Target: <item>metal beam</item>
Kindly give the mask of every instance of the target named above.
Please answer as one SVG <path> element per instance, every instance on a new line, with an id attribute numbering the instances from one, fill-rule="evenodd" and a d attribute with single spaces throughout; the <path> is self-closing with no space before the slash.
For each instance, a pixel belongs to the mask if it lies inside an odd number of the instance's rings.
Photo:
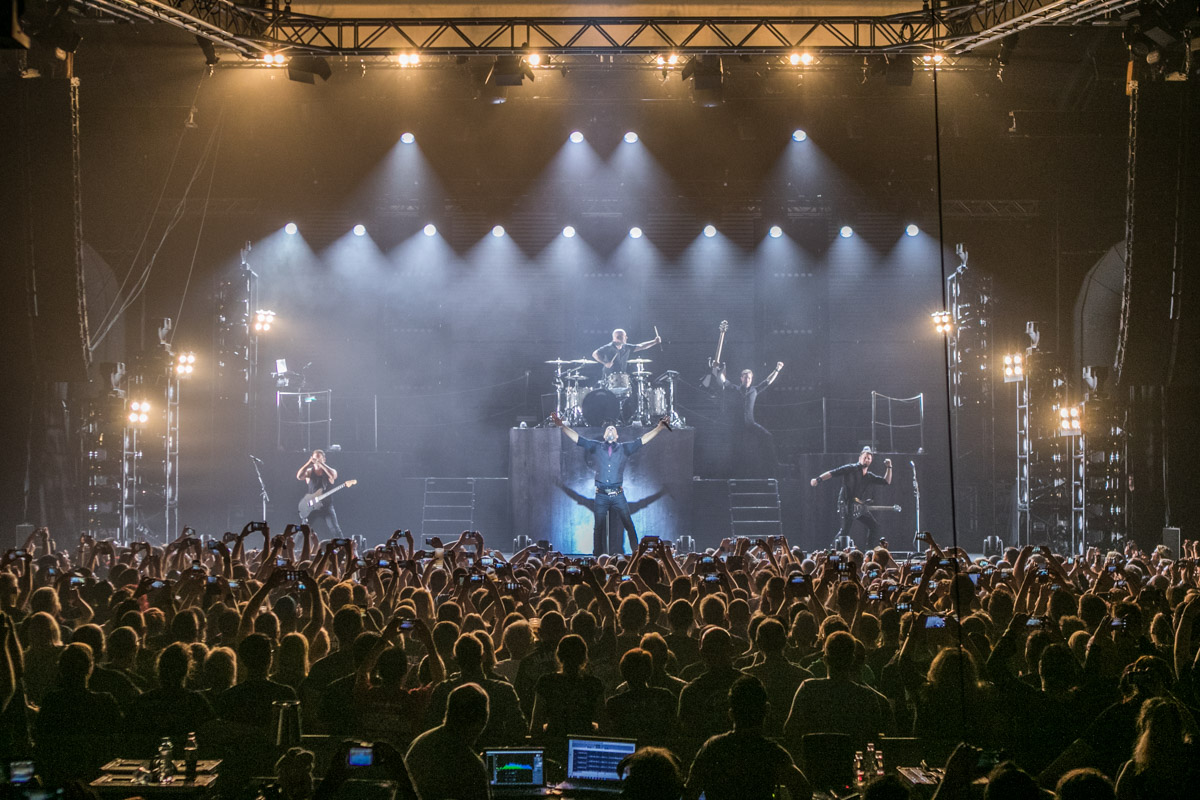
<path id="1" fill-rule="evenodd" d="M 252 8 L 224 0 L 75 0 L 80 5 L 108 15 L 165 22 L 253 57 L 280 50 L 325 55 L 379 56 L 411 51 L 427 55 L 485 55 L 520 54 L 529 47 L 545 54 L 617 55 L 665 53 L 784 54 L 797 50 L 859 54 L 888 53 L 926 54 L 935 49 L 963 53 L 1035 24 L 1082 24 L 1135 4 L 1137 0 L 987 0 L 881 16 L 812 15 L 804 16 L 770 16 L 440 17 L 339 18 L 293 13 L 273 8 Z"/>

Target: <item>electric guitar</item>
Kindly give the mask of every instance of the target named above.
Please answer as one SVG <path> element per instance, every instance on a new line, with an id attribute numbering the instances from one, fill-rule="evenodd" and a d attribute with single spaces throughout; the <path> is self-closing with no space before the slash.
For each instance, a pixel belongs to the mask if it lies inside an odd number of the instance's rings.
<path id="1" fill-rule="evenodd" d="M 712 383 L 716 379 L 714 373 L 719 372 L 724 369 L 724 365 L 721 360 L 724 339 L 730 323 L 726 320 L 722 320 L 719 325 L 719 338 L 715 356 L 708 360 L 709 372 L 705 374 L 701 381 L 702 387 L 706 389 L 710 388 Z"/>
<path id="2" fill-rule="evenodd" d="M 324 492 L 314 492 L 305 495 L 298 505 L 298 511 L 302 522 L 306 522 L 310 514 L 320 510 L 324 507 L 324 500 L 342 489 L 351 487 L 357 484 L 357 480 L 348 480 L 343 483 Z"/>
<path id="3" fill-rule="evenodd" d="M 849 504 L 852 517 L 856 520 L 867 513 L 878 511 L 901 512 L 902 509 L 900 505 L 872 505 L 870 499 L 862 500 L 855 498 L 853 502 Z M 843 500 L 839 500 L 839 514 L 845 514 L 847 509 L 847 503 Z"/>

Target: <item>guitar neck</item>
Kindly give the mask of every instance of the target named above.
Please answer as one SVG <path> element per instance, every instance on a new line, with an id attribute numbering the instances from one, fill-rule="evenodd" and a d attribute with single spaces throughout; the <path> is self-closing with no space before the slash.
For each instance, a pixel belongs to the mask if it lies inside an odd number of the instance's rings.
<path id="1" fill-rule="evenodd" d="M 343 489 L 348 485 L 344 482 L 343 484 L 336 486 L 324 493 L 319 493 L 315 499 L 322 500 Z"/>

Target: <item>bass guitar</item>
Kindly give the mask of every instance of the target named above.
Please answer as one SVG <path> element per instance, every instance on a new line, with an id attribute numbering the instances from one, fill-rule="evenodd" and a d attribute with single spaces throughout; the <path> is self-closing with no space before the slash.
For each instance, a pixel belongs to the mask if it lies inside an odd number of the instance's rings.
<path id="1" fill-rule="evenodd" d="M 701 380 L 702 387 L 706 389 L 710 388 L 716 377 L 715 373 L 719 373 L 724 369 L 724 365 L 721 360 L 724 339 L 730 323 L 726 320 L 722 320 L 719 325 L 719 337 L 715 356 L 708 360 L 709 373 L 708 371 Z"/>
<path id="2" fill-rule="evenodd" d="M 867 513 L 879 511 L 895 512 L 899 513 L 902 509 L 900 505 L 873 505 L 871 499 L 863 500 L 858 500 L 856 497 L 853 502 L 849 504 L 850 512 L 853 518 L 857 519 Z M 839 501 L 839 514 L 845 514 L 847 510 L 847 505 L 845 501 Z"/>
<path id="3" fill-rule="evenodd" d="M 324 507 L 324 501 L 329 497 L 342 489 L 349 488 L 357 484 L 357 480 L 347 480 L 341 484 L 326 491 L 306 494 L 298 505 L 298 511 L 302 522 L 307 522 L 308 517 L 313 513 L 320 510 Z"/>

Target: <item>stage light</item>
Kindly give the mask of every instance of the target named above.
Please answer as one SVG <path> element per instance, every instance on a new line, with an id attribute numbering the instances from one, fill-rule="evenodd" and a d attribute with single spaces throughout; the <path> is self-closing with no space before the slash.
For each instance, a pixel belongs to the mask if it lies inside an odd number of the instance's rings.
<path id="1" fill-rule="evenodd" d="M 779 238 L 782 236 L 783 232 L 781 227 L 777 225 L 773 225 L 769 230 L 769 236 L 772 238 Z"/>
<path id="2" fill-rule="evenodd" d="M 676 53 L 670 53 L 667 58 L 667 65 L 672 66 L 678 64 L 679 60 L 679 55 Z"/>
<path id="3" fill-rule="evenodd" d="M 423 232 L 427 237 L 431 237 L 437 235 L 437 229 L 435 225 L 431 223 L 427 223 L 423 228 Z"/>
<path id="4" fill-rule="evenodd" d="M 908 224 L 905 229 L 906 236 L 913 237 L 917 236 L 920 231 L 919 227 L 915 224 Z"/>
<path id="5" fill-rule="evenodd" d="M 195 368 L 196 356 L 192 353 L 182 353 L 178 356 L 175 370 L 177 375 L 182 377 L 192 374 Z"/>
<path id="6" fill-rule="evenodd" d="M 715 236 L 717 232 L 715 226 L 709 224 L 704 227 L 703 231 L 704 237 L 711 238 Z"/>
<path id="7" fill-rule="evenodd" d="M 287 65 L 287 73 L 289 80 L 314 85 L 316 77 L 320 77 L 323 81 L 327 81 L 332 75 L 331 67 L 327 59 L 322 57 L 302 55 L 292 57 Z"/>
<path id="8" fill-rule="evenodd" d="M 576 234 L 576 230 L 572 225 L 568 225 L 563 228 L 562 235 L 566 238 L 574 238 Z"/>
<path id="9" fill-rule="evenodd" d="M 625 133 L 623 138 L 626 143 L 632 144 L 638 142 L 639 138 L 637 132 L 630 131 Z"/>
<path id="10" fill-rule="evenodd" d="M 415 140 L 415 136 L 410 132 L 403 132 L 400 137 L 400 141 L 405 144 L 413 144 Z"/>
<path id="11" fill-rule="evenodd" d="M 1082 432 L 1082 410 L 1081 406 L 1059 407 L 1059 417 L 1058 434 L 1064 436 L 1069 436 L 1080 435 Z"/>
<path id="12" fill-rule="evenodd" d="M 933 312 L 930 316 L 934 324 L 936 332 L 948 336 L 954 331 L 950 311 L 939 311 Z"/>
<path id="13" fill-rule="evenodd" d="M 491 236 L 498 238 L 505 236 L 505 231 L 504 227 L 500 225 L 495 225 L 491 230 Z"/>
<path id="14" fill-rule="evenodd" d="M 269 332 L 276 316 L 275 312 L 268 310 L 260 309 L 255 312 L 253 328 L 255 332 L 262 333 Z"/>
<path id="15" fill-rule="evenodd" d="M 542 64 L 543 58 L 541 54 L 536 52 L 528 54 L 526 58 L 527 62 L 530 66 L 537 67 Z"/>
<path id="16" fill-rule="evenodd" d="M 792 140 L 796 142 L 804 142 L 807 138 L 807 133 L 802 129 L 797 129 L 793 131 L 791 136 Z"/>
<path id="17" fill-rule="evenodd" d="M 801 62 L 801 54 L 793 52 L 789 56 L 789 63 L 793 66 L 798 66 Z"/>
<path id="18" fill-rule="evenodd" d="M 359 236 L 364 236 L 366 233 L 366 226 L 360 223 L 353 226 L 353 231 L 354 235 Z"/>
<path id="19" fill-rule="evenodd" d="M 298 227 L 295 222 L 290 222 L 285 225 L 284 231 L 288 235 L 295 235 L 298 231 Z"/>
<path id="20" fill-rule="evenodd" d="M 814 62 L 814 56 L 810 53 L 806 52 L 801 54 L 800 59 L 800 63 L 805 66 L 811 66 Z"/>
<path id="21" fill-rule="evenodd" d="M 485 84 L 490 84 L 497 87 L 520 86 L 525 78 L 534 81 L 535 76 L 527 61 L 516 55 L 503 55 L 496 58 L 485 80 Z"/>
<path id="22" fill-rule="evenodd" d="M 849 238 L 853 236 L 853 229 L 849 225 L 845 225 L 840 228 L 839 234 L 841 238 Z"/>
<path id="23" fill-rule="evenodd" d="M 634 239 L 639 239 L 643 236 L 643 232 L 640 227 L 634 226 L 629 230 L 629 236 Z"/>
<path id="24" fill-rule="evenodd" d="M 573 143 L 578 144 L 583 142 L 585 137 L 583 133 L 579 131 L 573 131 L 569 136 L 569 140 Z"/>
<path id="25" fill-rule="evenodd" d="M 283 53 L 266 53 L 262 59 L 265 64 L 274 65 L 284 65 L 287 60 Z"/>
<path id="26" fill-rule="evenodd" d="M 397 61 L 401 67 L 417 66 L 420 62 L 420 57 L 418 53 L 402 53 L 397 56 Z"/>
<path id="27" fill-rule="evenodd" d="M 1018 382 L 1024 379 L 1025 375 L 1024 357 L 1019 353 L 1004 356 L 1002 362 L 1004 379 L 1005 383 L 1011 383 Z"/>
<path id="28" fill-rule="evenodd" d="M 944 55 L 939 52 L 931 54 L 926 54 L 922 56 L 923 63 L 927 65 L 932 64 L 941 65 L 944 60 Z"/>

